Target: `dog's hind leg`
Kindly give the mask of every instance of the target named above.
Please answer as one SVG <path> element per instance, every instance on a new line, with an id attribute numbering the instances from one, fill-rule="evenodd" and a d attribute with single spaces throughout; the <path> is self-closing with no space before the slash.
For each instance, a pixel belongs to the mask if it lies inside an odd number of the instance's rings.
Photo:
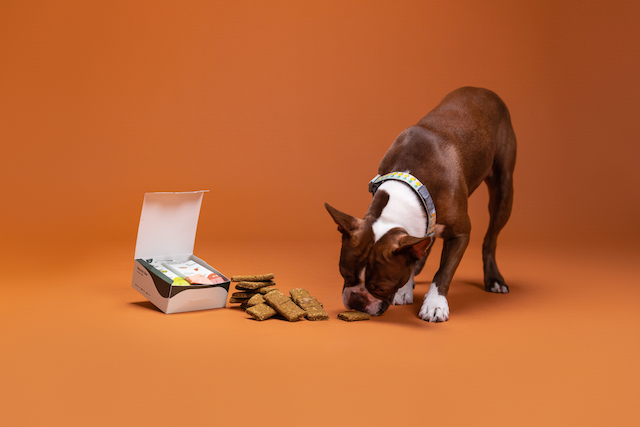
<path id="1" fill-rule="evenodd" d="M 489 190 L 489 203 L 490 223 L 483 244 L 484 282 L 486 291 L 497 293 L 508 293 L 509 289 L 504 280 L 496 264 L 496 251 L 498 234 L 505 225 L 510 217 L 513 200 L 513 176 L 516 154 L 516 141 L 509 119 L 503 125 L 500 136 L 499 148 L 490 173 L 485 180 Z"/>

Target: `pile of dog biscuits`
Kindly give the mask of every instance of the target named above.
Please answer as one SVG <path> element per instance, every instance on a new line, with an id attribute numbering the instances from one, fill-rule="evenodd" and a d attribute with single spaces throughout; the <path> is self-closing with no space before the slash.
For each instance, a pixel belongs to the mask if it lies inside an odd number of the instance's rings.
<path id="1" fill-rule="evenodd" d="M 231 296 L 229 303 L 241 303 L 241 309 L 245 309 L 247 314 L 260 321 L 268 319 L 278 314 L 290 321 L 297 321 L 303 318 L 313 321 L 320 320 L 328 320 L 329 316 L 323 309 L 322 304 L 306 290 L 299 288 L 290 291 L 290 298 L 275 288 L 274 274 L 264 274 L 249 276 L 232 276 L 231 281 L 236 283 L 235 288 L 240 292 L 234 292 Z"/>

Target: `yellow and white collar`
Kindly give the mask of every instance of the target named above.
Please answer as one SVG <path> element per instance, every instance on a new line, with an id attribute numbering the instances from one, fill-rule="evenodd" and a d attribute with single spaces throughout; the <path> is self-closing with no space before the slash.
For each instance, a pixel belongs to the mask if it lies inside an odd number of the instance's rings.
<path id="1" fill-rule="evenodd" d="M 401 172 L 393 172 L 383 175 L 376 175 L 369 183 L 369 191 L 374 195 L 381 184 L 386 181 L 390 180 L 394 180 L 403 182 L 413 189 L 418 196 L 426 213 L 427 219 L 427 236 L 431 237 L 435 234 L 436 216 L 436 212 L 434 202 L 427 189 L 418 179 L 409 173 Z"/>

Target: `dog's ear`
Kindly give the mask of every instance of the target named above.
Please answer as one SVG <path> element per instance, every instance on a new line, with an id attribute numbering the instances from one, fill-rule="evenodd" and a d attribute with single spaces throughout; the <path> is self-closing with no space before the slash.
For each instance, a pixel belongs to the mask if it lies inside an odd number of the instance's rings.
<path id="1" fill-rule="evenodd" d="M 400 238 L 398 242 L 398 247 L 392 252 L 395 254 L 399 254 L 404 253 L 416 258 L 416 259 L 420 259 L 424 256 L 432 241 L 433 237 L 429 236 L 420 238 L 411 236 L 406 234 Z"/>
<path id="2" fill-rule="evenodd" d="M 357 228 L 361 220 L 340 211 L 336 209 L 325 203 L 325 207 L 335 222 L 338 226 L 338 229 L 344 236 L 349 237 L 352 235 L 353 230 Z"/>

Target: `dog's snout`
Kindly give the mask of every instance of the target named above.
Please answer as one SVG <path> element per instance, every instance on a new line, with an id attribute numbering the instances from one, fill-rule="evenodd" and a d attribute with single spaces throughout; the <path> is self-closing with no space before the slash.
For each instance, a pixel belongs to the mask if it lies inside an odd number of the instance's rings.
<path id="1" fill-rule="evenodd" d="M 359 311 L 366 312 L 366 308 L 370 301 L 365 296 L 360 293 L 355 292 L 351 294 L 351 295 L 348 301 L 348 306 L 347 308 Z"/>
<path id="2" fill-rule="evenodd" d="M 366 289 L 360 288 L 347 288 L 343 295 L 344 303 L 346 308 L 367 313 L 373 316 L 378 316 L 382 314 L 386 311 L 390 304 L 371 295 Z"/>

